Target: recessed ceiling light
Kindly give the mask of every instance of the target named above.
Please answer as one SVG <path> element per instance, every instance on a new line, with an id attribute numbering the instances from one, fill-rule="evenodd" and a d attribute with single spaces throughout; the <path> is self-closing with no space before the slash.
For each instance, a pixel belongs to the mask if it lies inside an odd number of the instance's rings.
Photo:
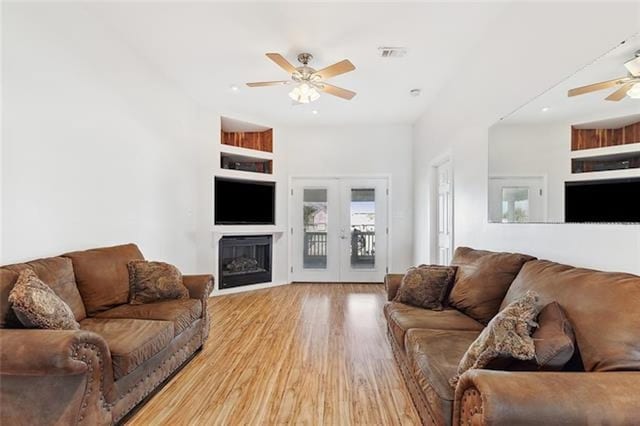
<path id="1" fill-rule="evenodd" d="M 540 110 L 543 112 L 546 112 L 550 110 L 550 107 L 544 107 Z"/>
<path id="2" fill-rule="evenodd" d="M 318 114 L 318 110 L 313 110 L 311 111 L 313 115 L 317 115 Z"/>
<path id="3" fill-rule="evenodd" d="M 235 85 L 231 85 L 230 88 L 231 91 L 235 92 L 239 91 L 239 86 Z"/>
<path id="4" fill-rule="evenodd" d="M 421 92 L 421 89 L 415 88 L 417 89 L 413 89 L 409 92 L 411 96 L 416 97 L 420 96 Z"/>

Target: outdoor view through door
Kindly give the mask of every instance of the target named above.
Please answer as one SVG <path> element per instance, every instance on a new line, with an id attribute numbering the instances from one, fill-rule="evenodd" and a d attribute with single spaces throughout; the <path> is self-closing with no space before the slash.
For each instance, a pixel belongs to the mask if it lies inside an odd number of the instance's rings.
<path id="1" fill-rule="evenodd" d="M 319 179 L 294 179 L 292 195 L 293 279 L 297 281 L 321 281 L 325 282 L 342 281 L 364 282 L 381 281 L 386 271 L 387 235 L 386 215 L 387 205 L 387 179 L 337 179 Z"/>
<path id="2" fill-rule="evenodd" d="M 369 188 L 363 189 L 351 189 L 350 222 L 350 250 L 350 260 L 352 268 L 371 268 L 375 266 L 375 189 Z"/>

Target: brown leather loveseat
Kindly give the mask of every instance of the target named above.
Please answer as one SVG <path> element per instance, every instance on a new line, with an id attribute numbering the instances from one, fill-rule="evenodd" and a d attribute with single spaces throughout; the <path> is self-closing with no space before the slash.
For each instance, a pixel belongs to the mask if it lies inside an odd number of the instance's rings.
<path id="1" fill-rule="evenodd" d="M 458 267 L 453 288 L 463 279 L 474 280 L 483 275 L 490 279 L 474 283 L 479 292 L 467 295 L 466 304 L 473 308 L 475 298 L 483 296 L 482 286 L 491 286 L 501 280 L 508 280 L 506 293 L 501 296 L 500 310 L 530 289 L 537 292 L 543 305 L 555 301 L 561 305 L 573 328 L 576 340 L 576 354 L 564 372 L 476 370 L 463 374 L 455 389 L 449 384 L 465 351 L 486 325 L 451 307 L 441 311 L 429 310 L 393 302 L 403 275 L 388 274 L 385 281 L 389 301 L 384 310 L 393 351 L 415 405 L 424 424 L 454 425 L 640 425 L 640 277 L 635 275 L 582 269 L 517 254 L 495 253 L 459 247 L 451 264 Z M 512 275 L 504 272 L 513 267 L 518 256 L 521 263 Z M 493 259 L 494 265 L 482 259 Z"/>
<path id="2" fill-rule="evenodd" d="M 144 258 L 137 246 L 130 244 L 120 246 L 81 251 L 0 268 L 0 425 L 74 425 L 78 424 L 99 425 L 116 423 L 191 357 L 202 346 L 208 335 L 207 302 L 213 279 L 210 275 L 184 276 L 184 283 L 189 291 L 190 299 L 170 300 L 141 305 L 128 305 L 129 287 L 127 261 Z M 46 330 L 21 328 L 9 305 L 8 295 L 22 268 L 30 268 L 70 306 L 81 330 Z"/>

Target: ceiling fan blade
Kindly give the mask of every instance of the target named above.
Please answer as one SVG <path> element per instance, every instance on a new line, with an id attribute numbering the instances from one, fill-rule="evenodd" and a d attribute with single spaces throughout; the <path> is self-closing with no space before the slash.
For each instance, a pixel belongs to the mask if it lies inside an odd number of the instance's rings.
<path id="1" fill-rule="evenodd" d="M 342 74 L 355 70 L 355 66 L 348 60 L 344 60 L 334 64 L 315 72 L 312 76 L 320 76 L 321 79 L 326 79 Z"/>
<path id="2" fill-rule="evenodd" d="M 266 56 L 278 65 L 283 69 L 290 74 L 292 74 L 296 72 L 296 68 L 281 55 L 277 53 L 266 53 Z"/>
<path id="3" fill-rule="evenodd" d="M 584 86 L 576 88 L 571 89 L 567 92 L 569 97 L 580 95 L 596 91 L 601 90 L 615 86 L 619 84 L 623 84 L 630 79 L 627 77 L 622 77 L 616 79 L 605 81 Z"/>
<path id="4" fill-rule="evenodd" d="M 607 97 L 605 99 L 609 101 L 619 101 L 623 99 L 627 94 L 627 91 L 634 85 L 633 81 L 632 83 L 628 83 L 624 84 L 614 92 Z"/>
<path id="5" fill-rule="evenodd" d="M 286 85 L 290 83 L 290 81 L 288 80 L 282 80 L 280 81 L 274 81 L 258 82 L 254 82 L 246 83 L 247 86 L 252 87 L 274 86 L 279 85 Z"/>
<path id="6" fill-rule="evenodd" d="M 632 76 L 636 77 L 640 77 L 640 56 L 637 57 L 625 63 L 624 65 Z"/>
<path id="7" fill-rule="evenodd" d="M 342 88 L 328 84 L 322 82 L 322 87 L 319 89 L 327 93 L 347 100 L 351 100 L 356 94 L 355 92 Z"/>

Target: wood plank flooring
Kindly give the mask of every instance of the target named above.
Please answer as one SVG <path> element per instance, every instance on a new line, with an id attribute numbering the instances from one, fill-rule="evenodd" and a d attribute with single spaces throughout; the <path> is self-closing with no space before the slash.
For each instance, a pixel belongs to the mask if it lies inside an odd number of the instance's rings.
<path id="1" fill-rule="evenodd" d="M 128 421 L 128 425 L 232 425 L 306 424 L 311 425 L 404 425 L 419 424 L 419 420 L 394 360 L 387 340 L 382 309 L 385 302 L 384 288 L 379 284 L 294 284 L 263 290 L 210 298 L 211 332 L 204 349 L 158 393 Z"/>

